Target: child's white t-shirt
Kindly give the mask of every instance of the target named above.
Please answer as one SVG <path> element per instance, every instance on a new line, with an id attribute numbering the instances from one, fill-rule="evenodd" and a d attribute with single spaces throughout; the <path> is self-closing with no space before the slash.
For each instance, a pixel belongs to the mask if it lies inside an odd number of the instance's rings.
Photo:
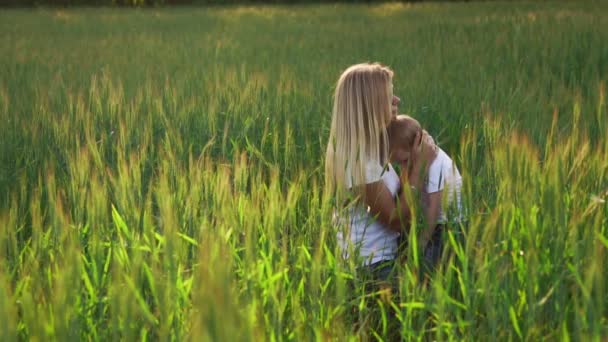
<path id="1" fill-rule="evenodd" d="M 444 191 L 444 196 L 447 196 L 447 202 L 448 208 L 442 208 L 446 202 L 442 201 L 442 205 L 438 219 L 439 224 L 449 221 L 461 221 L 463 213 L 461 199 L 462 178 L 456 166 L 451 159 L 442 149 L 438 148 L 438 154 L 429 167 L 429 171 L 425 186 L 426 193 L 432 193 L 440 191 Z"/>
<path id="2" fill-rule="evenodd" d="M 392 230 L 376 220 L 370 213 L 368 208 L 361 204 L 357 204 L 345 213 L 344 217 L 338 218 L 341 223 L 338 230 L 337 237 L 339 245 L 345 258 L 349 258 L 351 249 L 357 252 L 356 254 L 363 259 L 363 263 L 367 265 L 384 260 L 396 259 L 399 233 Z M 365 180 L 366 184 L 372 183 L 382 180 L 394 198 L 397 194 L 400 184 L 399 176 L 390 164 L 384 169 L 379 162 L 370 161 L 366 164 L 365 171 L 366 171 Z M 347 188 L 352 188 L 351 174 L 347 168 L 346 173 L 346 182 Z"/>

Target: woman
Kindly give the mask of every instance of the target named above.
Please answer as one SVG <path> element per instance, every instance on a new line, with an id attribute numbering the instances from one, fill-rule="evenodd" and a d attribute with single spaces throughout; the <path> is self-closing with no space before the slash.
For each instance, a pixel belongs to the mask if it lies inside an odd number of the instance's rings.
<path id="1" fill-rule="evenodd" d="M 351 66 L 340 76 L 335 90 L 331 129 L 326 155 L 326 181 L 329 191 L 335 194 L 338 203 L 343 205 L 337 214 L 339 224 L 338 241 L 345 258 L 352 258 L 370 270 L 375 278 L 387 280 L 394 265 L 400 234 L 408 231 L 410 212 L 405 192 L 400 190 L 402 184 L 409 184 L 409 179 L 419 179 L 418 172 L 423 162 L 433 156 L 434 151 L 428 141 L 423 141 L 424 152 L 420 154 L 420 150 L 412 157 L 413 167 L 403 169 L 412 170 L 409 174 L 404 171 L 400 177 L 389 163 L 387 131 L 387 126 L 396 113 L 397 98 L 393 96 L 392 70 L 378 63 L 364 63 Z"/>

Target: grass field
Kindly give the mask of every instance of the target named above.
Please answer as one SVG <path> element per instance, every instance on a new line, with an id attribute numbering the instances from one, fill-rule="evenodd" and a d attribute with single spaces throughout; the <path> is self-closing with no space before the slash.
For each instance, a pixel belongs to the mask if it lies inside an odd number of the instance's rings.
<path id="1" fill-rule="evenodd" d="M 326 340 L 404 338 L 430 340 L 604 340 L 608 338 L 608 129 L 606 90 L 608 75 L 608 2 L 567 2 L 346 5 L 305 6 L 118 9 L 46 9 L 0 10 L 0 340 Z M 332 199 L 323 190 L 323 161 L 330 120 L 333 88 L 341 70 L 360 61 L 380 61 L 395 69 L 395 93 L 402 98 L 401 111 L 417 118 L 456 161 L 464 177 L 468 219 L 465 242 L 450 241 L 444 267 L 427 288 L 420 283 L 415 257 L 400 269 L 400 294 L 380 297 L 367 294 L 353 267 L 339 259 L 331 221 Z"/>

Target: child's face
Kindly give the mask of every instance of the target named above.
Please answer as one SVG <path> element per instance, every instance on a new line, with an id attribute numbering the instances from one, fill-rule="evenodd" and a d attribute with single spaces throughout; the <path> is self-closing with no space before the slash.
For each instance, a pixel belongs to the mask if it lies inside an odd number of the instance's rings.
<path id="1" fill-rule="evenodd" d="M 390 156 L 391 162 L 400 164 L 401 165 L 407 165 L 410 159 L 411 154 L 411 150 L 410 149 L 403 146 L 391 146 L 390 151 Z"/>

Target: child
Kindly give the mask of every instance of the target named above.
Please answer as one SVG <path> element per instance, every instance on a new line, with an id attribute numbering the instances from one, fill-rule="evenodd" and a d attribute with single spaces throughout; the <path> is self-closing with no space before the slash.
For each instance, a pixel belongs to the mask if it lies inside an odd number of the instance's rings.
<path id="1" fill-rule="evenodd" d="M 413 179 L 409 182 L 423 182 L 422 186 L 415 188 L 422 189 L 421 194 L 422 207 L 425 218 L 426 226 L 419 236 L 419 247 L 423 251 L 424 261 L 427 267 L 434 268 L 441 257 L 443 246 L 441 232 L 448 220 L 448 209 L 455 209 L 449 211 L 449 221 L 460 221 L 462 215 L 460 193 L 462 182 L 461 176 L 456 166 L 448 155 L 438 147 L 435 159 L 429 161 L 422 180 Z M 418 121 L 407 115 L 399 115 L 391 121 L 388 127 L 389 153 L 391 162 L 400 164 L 403 172 L 409 172 L 412 164 L 411 158 L 419 147 L 424 136 L 428 134 L 421 126 Z"/>

